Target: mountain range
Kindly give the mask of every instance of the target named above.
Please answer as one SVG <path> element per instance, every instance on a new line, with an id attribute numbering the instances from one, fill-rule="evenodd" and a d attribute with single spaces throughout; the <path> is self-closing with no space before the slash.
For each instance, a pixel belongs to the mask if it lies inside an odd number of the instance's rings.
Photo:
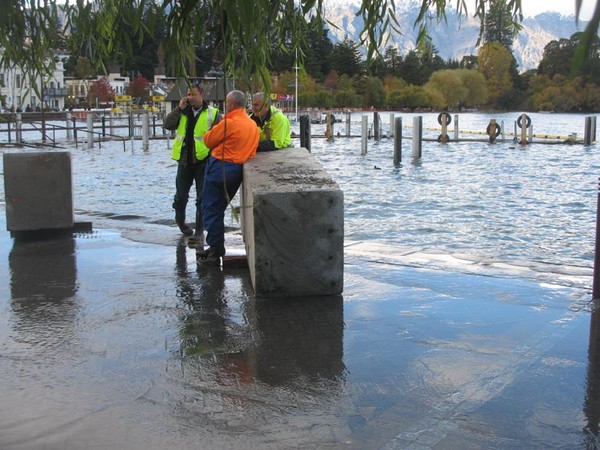
<path id="1" fill-rule="evenodd" d="M 543 56 L 544 47 L 551 41 L 571 37 L 576 31 L 584 31 L 587 21 L 576 22 L 574 15 L 566 16 L 551 11 L 531 17 L 524 18 L 521 29 L 514 42 L 512 48 L 520 72 L 537 68 Z M 438 22 L 434 15 L 428 19 L 428 33 L 439 56 L 445 60 L 455 59 L 460 61 L 463 56 L 477 55 L 477 44 L 480 28 L 479 19 L 464 15 L 461 17 L 451 5 L 446 11 L 447 20 Z M 364 23 L 361 17 L 355 16 L 360 8 L 361 0 L 324 0 L 324 12 L 326 19 L 330 22 L 329 27 L 330 38 L 334 44 L 340 42 L 347 38 L 355 42 L 359 42 Z M 420 9 L 420 0 L 396 1 L 396 17 L 403 34 L 390 33 L 387 46 L 397 47 L 401 56 L 415 48 L 419 28 L 414 25 Z"/>

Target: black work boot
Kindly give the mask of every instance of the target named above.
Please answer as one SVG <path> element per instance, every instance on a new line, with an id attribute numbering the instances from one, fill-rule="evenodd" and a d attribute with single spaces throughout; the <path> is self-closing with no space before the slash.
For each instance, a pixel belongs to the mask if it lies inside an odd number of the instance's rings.
<path id="1" fill-rule="evenodd" d="M 187 225 L 185 221 L 185 210 L 183 209 L 176 209 L 175 212 L 175 219 L 176 223 L 181 231 L 184 235 L 188 236 L 192 235 L 193 231 L 192 228 Z"/>
<path id="2" fill-rule="evenodd" d="M 201 212 L 197 211 L 196 216 L 196 225 L 195 230 L 192 236 L 188 239 L 188 243 L 198 246 L 204 245 L 204 232 L 203 221 L 202 217 Z"/>

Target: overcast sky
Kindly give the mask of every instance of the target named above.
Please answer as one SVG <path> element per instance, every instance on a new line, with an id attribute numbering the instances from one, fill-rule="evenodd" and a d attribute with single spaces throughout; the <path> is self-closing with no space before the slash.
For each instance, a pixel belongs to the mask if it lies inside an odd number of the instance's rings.
<path id="1" fill-rule="evenodd" d="M 565 15 L 575 15 L 575 0 L 522 0 L 522 10 L 524 16 L 532 16 L 547 11 L 555 11 Z M 583 0 L 580 18 L 587 21 L 592 15 L 596 0 Z"/>

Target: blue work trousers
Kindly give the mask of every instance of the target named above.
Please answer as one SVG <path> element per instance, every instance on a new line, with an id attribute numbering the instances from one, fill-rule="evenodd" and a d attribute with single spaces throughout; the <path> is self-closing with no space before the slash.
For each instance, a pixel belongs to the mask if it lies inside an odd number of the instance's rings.
<path id="1" fill-rule="evenodd" d="M 238 164 L 222 161 L 211 156 L 209 159 L 204 180 L 202 210 L 204 225 L 207 235 L 206 241 L 209 246 L 215 250 L 224 254 L 225 250 L 224 245 L 224 214 L 230 200 L 235 196 L 242 182 L 243 170 L 243 164 Z"/>

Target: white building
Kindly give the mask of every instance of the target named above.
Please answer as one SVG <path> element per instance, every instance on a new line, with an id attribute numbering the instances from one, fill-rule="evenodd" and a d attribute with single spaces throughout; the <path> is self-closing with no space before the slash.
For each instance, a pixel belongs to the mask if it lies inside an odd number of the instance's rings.
<path id="1" fill-rule="evenodd" d="M 41 108 L 43 99 L 44 110 L 60 110 L 64 109 L 65 103 L 65 98 L 68 94 L 64 81 L 64 61 L 66 61 L 67 56 L 63 54 L 56 54 L 54 58 L 55 60 L 55 67 L 51 75 L 44 75 L 33 78 L 18 67 L 7 69 L 0 68 L 0 92 L 1 102 L 0 109 L 7 110 L 35 110 Z"/>
<path id="2" fill-rule="evenodd" d="M 113 89 L 114 89 L 115 95 L 125 95 L 130 83 L 130 78 L 126 76 L 122 76 L 117 72 L 111 71 L 108 76 L 101 75 L 97 77 L 88 79 L 66 78 L 65 83 L 72 104 L 77 104 L 83 102 L 87 102 L 89 90 L 93 83 L 103 78 L 106 78 Z"/>

